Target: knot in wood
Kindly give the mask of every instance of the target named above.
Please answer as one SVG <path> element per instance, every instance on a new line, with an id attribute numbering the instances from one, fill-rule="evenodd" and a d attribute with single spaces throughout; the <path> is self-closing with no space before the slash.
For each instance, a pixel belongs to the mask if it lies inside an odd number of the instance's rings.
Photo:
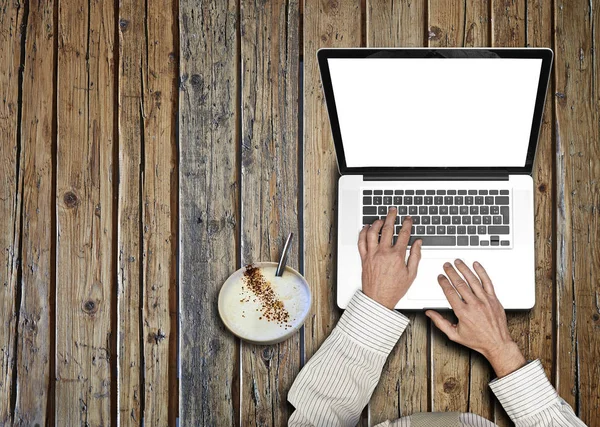
<path id="1" fill-rule="evenodd" d="M 119 22 L 119 26 L 122 32 L 128 31 L 127 30 L 129 25 L 129 21 L 125 19 L 120 19 Z"/>
<path id="2" fill-rule="evenodd" d="M 166 338 L 166 336 L 162 330 L 160 328 L 157 333 L 154 334 L 154 339 L 156 344 L 158 344 Z"/>
<path id="3" fill-rule="evenodd" d="M 90 300 L 86 301 L 85 301 L 83 305 L 83 311 L 87 313 L 88 314 L 93 314 L 97 311 L 98 307 L 98 306 L 94 301 Z"/>
<path id="4" fill-rule="evenodd" d="M 452 394 L 458 392 L 459 385 L 459 381 L 455 378 L 454 377 L 450 377 L 444 381 L 443 388 L 444 392 L 448 394 Z"/>
<path id="5" fill-rule="evenodd" d="M 69 191 L 64 194 L 64 198 L 63 199 L 64 203 L 67 208 L 73 208 L 77 206 L 78 204 L 78 199 L 77 195 L 73 192 Z"/>
<path id="6" fill-rule="evenodd" d="M 538 188 L 540 192 L 545 192 L 547 188 L 545 183 L 544 185 L 543 183 L 541 184 L 540 184 Z"/>
<path id="7" fill-rule="evenodd" d="M 436 26 L 430 26 L 428 32 L 428 39 L 431 40 L 437 40 L 441 39 L 442 33 L 442 29 Z"/>
<path id="8" fill-rule="evenodd" d="M 597 322 L 598 321 L 600 320 L 600 315 L 595 313 L 592 316 L 593 320 Z"/>
<path id="9" fill-rule="evenodd" d="M 262 357 L 264 361 L 270 361 L 273 357 L 273 349 L 270 347 L 268 347 L 264 349 L 262 353 Z"/>

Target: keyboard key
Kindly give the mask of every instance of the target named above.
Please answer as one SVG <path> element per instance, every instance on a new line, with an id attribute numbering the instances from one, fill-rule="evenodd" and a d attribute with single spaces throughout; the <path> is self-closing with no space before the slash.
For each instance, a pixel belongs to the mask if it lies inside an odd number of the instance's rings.
<path id="1" fill-rule="evenodd" d="M 479 246 L 479 236 L 470 236 L 469 241 L 470 239 L 470 246 Z"/>
<path id="2" fill-rule="evenodd" d="M 490 209 L 490 213 L 493 215 L 498 215 L 499 213 L 499 207 L 497 206 L 491 206 Z"/>
<path id="3" fill-rule="evenodd" d="M 437 225 L 441 223 L 441 217 L 439 216 L 433 216 L 432 219 L 432 224 Z"/>
<path id="4" fill-rule="evenodd" d="M 372 215 L 377 213 L 377 207 L 373 206 L 364 206 L 363 209 L 363 214 L 366 215 Z"/>
<path id="5" fill-rule="evenodd" d="M 388 206 L 392 204 L 392 197 L 390 196 L 384 196 L 383 199 L 383 204 L 388 205 Z"/>
<path id="6" fill-rule="evenodd" d="M 430 206 L 429 209 L 429 214 L 433 215 L 437 215 L 438 213 L 438 207 L 436 206 Z"/>
<path id="7" fill-rule="evenodd" d="M 416 233 L 421 235 L 424 234 L 425 234 L 425 226 L 417 226 L 417 228 Z"/>
<path id="8" fill-rule="evenodd" d="M 421 215 L 426 215 L 428 212 L 428 210 L 426 206 L 419 206 L 418 208 L 420 216 Z"/>
<path id="9" fill-rule="evenodd" d="M 372 197 L 366 196 L 368 197 L 363 197 L 363 205 L 371 205 L 372 203 Z"/>
<path id="10" fill-rule="evenodd" d="M 424 195 L 425 193 L 425 191 L 423 190 L 416 190 L 416 195 Z"/>
<path id="11" fill-rule="evenodd" d="M 488 190 L 479 190 L 479 195 L 486 195 L 488 194 Z"/>
<path id="12" fill-rule="evenodd" d="M 442 215 L 448 215 L 448 206 L 440 206 L 439 209 L 439 214 Z"/>
<path id="13" fill-rule="evenodd" d="M 509 224 L 509 207 L 507 206 L 502 206 L 501 205 L 500 210 L 503 220 L 502 224 Z"/>
<path id="14" fill-rule="evenodd" d="M 408 195 L 412 195 L 410 196 L 414 195 L 414 190 L 405 190 L 405 194 Z"/>
<path id="15" fill-rule="evenodd" d="M 363 190 L 363 195 L 372 195 L 372 190 Z"/>
<path id="16" fill-rule="evenodd" d="M 409 241 L 409 245 L 412 245 L 413 242 L 418 239 L 422 239 L 422 246 L 456 246 L 456 236 L 411 236 Z"/>
<path id="17" fill-rule="evenodd" d="M 414 199 L 414 204 L 417 205 L 422 205 L 423 203 L 423 196 L 415 196 Z"/>
<path id="18" fill-rule="evenodd" d="M 393 190 L 384 190 L 384 195 L 393 195 Z"/>
<path id="19" fill-rule="evenodd" d="M 406 215 L 407 213 L 407 207 L 405 206 L 399 206 L 398 209 L 398 213 L 401 215 Z"/>
<path id="20" fill-rule="evenodd" d="M 510 244 L 510 242 L 506 240 L 503 240 L 500 242 L 501 246 L 509 246 Z"/>
<path id="21" fill-rule="evenodd" d="M 426 195 L 435 195 L 435 190 L 426 190 Z"/>
<path id="22" fill-rule="evenodd" d="M 449 195 L 456 195 L 456 190 L 448 190 L 447 193 Z"/>
<path id="23" fill-rule="evenodd" d="M 421 223 L 425 225 L 427 225 L 431 223 L 431 217 L 429 216 L 422 216 L 421 219 Z"/>
<path id="24" fill-rule="evenodd" d="M 477 206 L 471 206 L 469 210 L 469 213 L 472 215 L 478 215 L 479 213 L 479 207 Z"/>
<path id="25" fill-rule="evenodd" d="M 493 224 L 502 224 L 502 217 L 500 216 L 494 216 L 493 219 Z"/>
<path id="26" fill-rule="evenodd" d="M 457 226 L 457 234 L 466 234 L 466 226 L 460 225 L 461 226 Z"/>
<path id="27" fill-rule="evenodd" d="M 381 205 L 382 203 L 382 197 L 380 196 L 377 196 L 373 197 L 373 204 L 376 205 Z"/>
<path id="28" fill-rule="evenodd" d="M 487 234 L 486 229 L 486 227 L 481 225 L 477 227 L 477 234 Z"/>
<path id="29" fill-rule="evenodd" d="M 468 194 L 471 195 L 475 195 L 477 194 L 477 190 L 468 190 Z"/>
<path id="30" fill-rule="evenodd" d="M 450 206 L 449 211 L 450 215 L 457 215 L 458 213 L 458 206 Z"/>
<path id="31" fill-rule="evenodd" d="M 467 191 L 465 190 L 458 190 L 458 195 L 466 195 L 467 193 Z"/>
<path id="32" fill-rule="evenodd" d="M 364 225 L 369 224 L 374 224 L 372 223 L 380 218 L 377 216 L 363 216 L 363 223 Z"/>
<path id="33" fill-rule="evenodd" d="M 471 217 L 469 216 L 463 216 L 462 219 L 462 223 L 463 225 L 467 225 L 471 224 Z"/>
<path id="34" fill-rule="evenodd" d="M 437 190 L 437 195 L 446 195 L 446 190 Z"/>
<path id="35" fill-rule="evenodd" d="M 393 201 L 394 204 L 397 205 L 401 205 L 402 203 L 402 197 L 400 196 L 394 196 Z"/>
<path id="36" fill-rule="evenodd" d="M 415 228 L 416 230 L 415 226 L 412 226 L 411 229 L 411 235 L 414 235 L 415 233 Z"/>
<path id="37" fill-rule="evenodd" d="M 432 205 L 433 203 L 433 197 L 431 196 L 425 196 L 424 199 L 424 204 L 427 205 Z"/>
<path id="38" fill-rule="evenodd" d="M 468 206 L 460 206 L 460 214 L 463 215 L 468 215 L 469 211 L 469 210 Z"/>
<path id="39" fill-rule="evenodd" d="M 492 246 L 499 246 L 499 241 L 497 240 L 492 240 L 490 241 L 491 245 Z"/>
<path id="40" fill-rule="evenodd" d="M 507 196 L 496 196 L 495 199 L 495 204 L 498 205 L 508 205 L 509 203 L 509 197 Z"/>
<path id="41" fill-rule="evenodd" d="M 417 215 L 417 207 L 415 206 L 410 206 L 409 209 L 409 215 Z"/>
<path id="42" fill-rule="evenodd" d="M 503 235 L 509 234 L 509 227 L 507 226 L 488 226 L 488 234 L 505 234 Z"/>
<path id="43" fill-rule="evenodd" d="M 468 226 L 467 229 L 467 234 L 473 235 L 476 234 L 477 228 L 476 226 Z"/>
<path id="44" fill-rule="evenodd" d="M 480 214 L 483 215 L 488 215 L 489 213 L 489 206 L 481 206 L 480 209 Z"/>
<path id="45" fill-rule="evenodd" d="M 398 223 L 403 223 L 406 217 L 407 216 L 399 216 L 399 222 L 397 220 L 397 224 Z"/>
<path id="46" fill-rule="evenodd" d="M 489 241 L 480 241 L 480 246 L 489 246 Z"/>
<path id="47" fill-rule="evenodd" d="M 452 216 L 452 224 L 456 224 L 457 225 L 461 224 L 461 217 L 459 216 Z"/>
<path id="48" fill-rule="evenodd" d="M 454 199 L 454 204 L 456 205 L 460 205 L 464 204 L 464 197 L 462 196 L 455 196 Z"/>
<path id="49" fill-rule="evenodd" d="M 509 191 L 507 190 L 500 190 L 500 195 L 509 195 Z"/>
<path id="50" fill-rule="evenodd" d="M 395 190 L 395 195 L 402 195 L 404 194 L 404 190 Z"/>
<path id="51" fill-rule="evenodd" d="M 482 220 L 481 217 L 482 216 L 473 216 L 472 219 L 472 223 L 475 225 L 480 225 Z"/>
<path id="52" fill-rule="evenodd" d="M 483 205 L 484 201 L 484 197 L 482 196 L 475 196 L 475 204 L 478 205 Z"/>
<path id="53" fill-rule="evenodd" d="M 458 246 L 468 246 L 468 236 L 458 236 L 457 238 L 457 242 Z"/>
<path id="54" fill-rule="evenodd" d="M 437 225 L 436 231 L 438 235 L 441 235 L 446 234 L 446 227 L 442 225 L 438 226 Z"/>
<path id="55" fill-rule="evenodd" d="M 485 203 L 486 205 L 490 205 L 494 204 L 494 197 L 492 196 L 485 196 Z"/>
<path id="56" fill-rule="evenodd" d="M 483 217 L 483 224 L 489 225 L 490 223 L 491 225 L 491 219 L 492 217 L 488 215 Z"/>
<path id="57" fill-rule="evenodd" d="M 431 225 L 426 227 L 427 233 L 428 234 L 435 234 L 435 226 Z"/>
<path id="58" fill-rule="evenodd" d="M 414 226 L 415 225 L 419 225 L 420 223 L 420 217 L 418 216 L 413 216 L 412 218 Z"/>
<path id="59" fill-rule="evenodd" d="M 465 196 L 465 205 L 472 205 L 473 203 L 473 196 Z"/>
<path id="60" fill-rule="evenodd" d="M 383 191 L 381 190 L 374 190 L 374 195 L 383 195 Z"/>
<path id="61" fill-rule="evenodd" d="M 387 206 L 379 206 L 378 209 L 378 214 L 381 215 L 387 215 L 388 210 Z"/>
<path id="62" fill-rule="evenodd" d="M 451 217 L 446 215 L 444 216 L 442 216 L 442 224 L 451 224 Z"/>
<path id="63" fill-rule="evenodd" d="M 498 190 L 490 190 L 489 193 L 491 195 L 498 195 Z"/>
<path id="64" fill-rule="evenodd" d="M 435 196 L 434 199 L 434 204 L 437 205 L 442 205 L 443 203 L 443 196 Z"/>
<path id="65" fill-rule="evenodd" d="M 413 203 L 413 197 L 408 196 L 404 196 L 404 204 L 407 205 L 412 205 Z"/>
<path id="66" fill-rule="evenodd" d="M 452 205 L 454 197 L 450 196 L 445 196 L 444 199 L 444 204 L 447 205 Z"/>
<path id="67" fill-rule="evenodd" d="M 450 225 L 448 226 L 447 227 L 447 234 L 456 234 L 456 226 Z"/>

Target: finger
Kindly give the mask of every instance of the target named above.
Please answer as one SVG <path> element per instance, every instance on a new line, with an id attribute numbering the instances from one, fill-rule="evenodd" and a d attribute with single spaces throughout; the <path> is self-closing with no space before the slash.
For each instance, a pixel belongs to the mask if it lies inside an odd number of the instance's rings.
<path id="1" fill-rule="evenodd" d="M 369 229 L 368 225 L 365 225 L 359 233 L 358 242 L 358 248 L 361 259 L 365 258 L 367 254 L 367 233 Z"/>
<path id="2" fill-rule="evenodd" d="M 397 211 L 395 207 L 391 207 L 388 211 L 384 224 L 381 231 L 381 242 L 385 244 L 386 247 L 392 247 L 392 239 L 394 232 L 394 225 Z"/>
<path id="3" fill-rule="evenodd" d="M 481 280 L 482 286 L 483 288 L 488 294 L 495 295 L 494 287 L 491 280 L 483 266 L 479 263 L 476 260 L 473 265 L 476 272 Z"/>
<path id="4" fill-rule="evenodd" d="M 481 283 L 479 279 L 463 261 L 459 259 L 455 259 L 455 264 L 458 269 L 462 274 L 467 281 L 471 289 L 476 296 L 480 298 L 484 298 L 485 294 Z"/>
<path id="5" fill-rule="evenodd" d="M 428 310 L 424 313 L 432 320 L 436 327 L 446 334 L 448 338 L 454 341 L 458 338 L 457 327 L 450 322 L 446 319 L 439 313 L 432 310 Z"/>
<path id="6" fill-rule="evenodd" d="M 379 243 L 379 233 L 383 225 L 384 221 L 379 219 L 373 222 L 367 233 L 367 242 L 368 252 L 376 250 Z"/>
<path id="7" fill-rule="evenodd" d="M 444 269 L 446 274 L 454 287 L 459 294 L 467 303 L 475 301 L 475 296 L 473 292 L 467 283 L 458 273 L 450 263 L 446 262 L 444 265 Z"/>
<path id="8" fill-rule="evenodd" d="M 403 260 L 405 257 L 408 241 L 409 243 L 411 229 L 412 225 L 412 218 L 408 215 L 404 220 L 400 231 L 398 237 L 395 247 L 399 250 L 399 254 Z"/>
<path id="9" fill-rule="evenodd" d="M 464 305 L 464 303 L 460 296 L 456 290 L 447 278 L 443 275 L 438 275 L 438 282 L 444 293 L 448 301 L 455 312 L 459 312 Z"/>
<path id="10" fill-rule="evenodd" d="M 417 274 L 418 267 L 421 257 L 421 252 L 422 240 L 418 238 L 412 245 L 410 250 L 410 254 L 407 262 L 407 266 L 409 273 L 410 277 L 415 278 Z"/>

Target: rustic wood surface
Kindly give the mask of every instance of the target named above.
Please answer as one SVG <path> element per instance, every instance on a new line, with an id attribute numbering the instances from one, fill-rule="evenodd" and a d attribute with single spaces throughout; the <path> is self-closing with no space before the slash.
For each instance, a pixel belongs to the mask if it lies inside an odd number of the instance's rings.
<path id="1" fill-rule="evenodd" d="M 374 0 L 352 1 L 280 0 L 273 1 L 209 0 L 89 2 L 24 0 L 20 2 L 0 0 L 0 264 L 0 425 L 176 425 L 230 425 L 283 426 L 294 408 L 285 400 L 294 377 L 330 333 L 341 313 L 335 305 L 338 171 L 315 55 L 319 47 L 372 46 L 546 46 L 555 49 L 555 60 L 535 163 L 536 305 L 530 312 L 508 314 L 510 330 L 528 359 L 540 358 L 557 391 L 589 426 L 600 425 L 600 298 L 599 277 L 600 96 L 598 87 L 600 10 L 596 1 L 490 0 Z M 482 356 L 449 342 L 421 313 L 411 313 L 411 324 L 385 364 L 382 379 L 361 419 L 361 426 L 426 410 L 456 410 L 476 412 L 502 425 L 512 425 L 486 384 L 494 375 Z M 303 330 L 282 344 L 263 347 L 243 343 L 228 333 L 218 317 L 215 301 L 221 284 L 236 268 L 253 261 L 276 261 L 289 231 L 295 235 L 288 263 L 306 275 L 313 294 L 313 308 Z"/>

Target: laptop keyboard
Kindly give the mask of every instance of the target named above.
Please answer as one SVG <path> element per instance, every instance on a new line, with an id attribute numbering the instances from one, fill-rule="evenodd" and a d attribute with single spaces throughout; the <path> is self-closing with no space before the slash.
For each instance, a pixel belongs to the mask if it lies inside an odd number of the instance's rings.
<path id="1" fill-rule="evenodd" d="M 510 190 L 464 190 L 458 189 L 436 190 L 391 190 L 363 189 L 362 212 L 363 224 L 371 224 L 378 219 L 385 219 L 390 206 L 397 207 L 397 214 L 393 242 L 395 243 L 403 221 L 406 216 L 412 216 L 413 222 L 409 246 L 417 239 L 423 239 L 423 246 L 458 247 L 502 247 L 511 245 L 510 214 Z"/>

